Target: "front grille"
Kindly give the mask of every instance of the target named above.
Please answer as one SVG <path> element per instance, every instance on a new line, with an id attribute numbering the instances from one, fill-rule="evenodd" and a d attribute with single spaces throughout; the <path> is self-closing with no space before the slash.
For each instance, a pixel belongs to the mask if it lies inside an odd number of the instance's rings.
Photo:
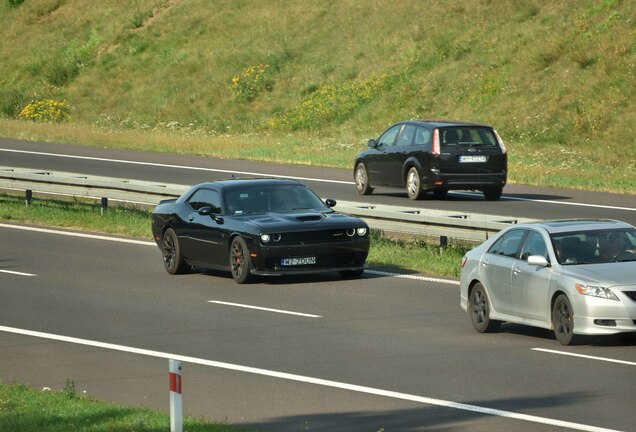
<path id="1" fill-rule="evenodd" d="M 623 291 L 625 295 L 627 295 L 631 300 L 636 302 L 636 291 Z"/>
<path id="2" fill-rule="evenodd" d="M 270 257 L 265 260 L 265 265 L 268 270 L 284 269 L 288 270 L 299 269 L 318 268 L 316 269 L 332 268 L 336 270 L 341 267 L 360 266 L 364 264 L 366 257 L 366 253 L 352 253 L 317 255 L 315 264 L 283 267 L 280 264 L 281 257 Z"/>
<path id="3" fill-rule="evenodd" d="M 280 241 L 275 244 L 280 245 L 294 245 L 312 243 L 325 243 L 335 241 L 345 241 L 349 239 L 358 237 L 357 235 L 353 237 L 349 237 L 346 232 L 346 229 L 336 229 L 332 230 L 308 231 L 283 233 Z"/>

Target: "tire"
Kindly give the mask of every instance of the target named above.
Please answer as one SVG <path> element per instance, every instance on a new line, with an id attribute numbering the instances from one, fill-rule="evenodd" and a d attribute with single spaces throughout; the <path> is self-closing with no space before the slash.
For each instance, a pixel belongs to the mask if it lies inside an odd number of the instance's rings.
<path id="1" fill-rule="evenodd" d="M 490 201 L 494 201 L 498 200 L 501 196 L 502 195 L 503 187 L 497 186 L 493 187 L 487 187 L 483 188 L 482 192 L 486 200 Z"/>
<path id="2" fill-rule="evenodd" d="M 557 298 L 554 303 L 552 310 L 552 324 L 554 333 L 557 340 L 563 345 L 570 345 L 575 343 L 574 328 L 574 315 L 571 303 L 565 294 L 561 294 Z"/>
<path id="3" fill-rule="evenodd" d="M 365 164 L 361 162 L 357 164 L 355 171 L 354 178 L 356 188 L 356 192 L 360 195 L 369 195 L 373 192 L 373 188 L 369 184 L 369 180 L 368 173 Z"/>
<path id="4" fill-rule="evenodd" d="M 237 283 L 242 284 L 246 283 L 251 279 L 250 266 L 250 257 L 247 245 L 242 237 L 238 236 L 233 239 L 230 248 L 229 255 L 229 259 L 232 276 Z"/>
<path id="5" fill-rule="evenodd" d="M 433 190 L 433 193 L 435 198 L 440 200 L 445 199 L 448 193 L 448 189 L 443 188 L 441 189 L 437 189 Z"/>
<path id="6" fill-rule="evenodd" d="M 481 283 L 476 283 L 471 292 L 469 300 L 469 311 L 474 328 L 480 333 L 487 333 L 495 331 L 499 329 L 502 322 L 490 319 L 490 307 L 488 297 L 485 289 Z"/>
<path id="7" fill-rule="evenodd" d="M 348 270 L 340 271 L 339 273 L 343 279 L 354 279 L 359 277 L 363 274 L 364 270 L 365 269 L 362 269 L 358 270 Z"/>
<path id="8" fill-rule="evenodd" d="M 182 256 L 178 239 L 176 233 L 172 228 L 168 228 L 164 233 L 162 241 L 162 250 L 164 267 L 169 274 L 173 275 L 186 273 L 190 271 L 190 266 L 186 264 Z"/>
<path id="9" fill-rule="evenodd" d="M 406 189 L 409 199 L 413 200 L 417 200 L 421 199 L 424 194 L 421 188 L 421 178 L 417 168 L 411 167 L 408 172 L 406 178 Z"/>

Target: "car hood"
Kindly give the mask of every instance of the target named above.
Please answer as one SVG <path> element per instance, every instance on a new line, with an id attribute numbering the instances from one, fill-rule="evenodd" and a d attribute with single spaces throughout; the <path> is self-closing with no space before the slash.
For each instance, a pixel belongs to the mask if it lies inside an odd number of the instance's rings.
<path id="1" fill-rule="evenodd" d="M 280 230 L 288 231 L 303 230 L 335 229 L 349 227 L 362 227 L 367 225 L 358 218 L 335 212 L 313 212 L 301 211 L 303 212 L 281 214 L 277 213 L 246 215 L 242 216 L 242 221 L 256 227 L 261 230 L 273 231 Z"/>
<path id="2" fill-rule="evenodd" d="M 608 287 L 615 286 L 632 285 L 636 284 L 636 262 L 633 261 L 629 262 L 621 262 L 601 264 L 591 264 L 568 266 L 564 266 L 564 273 L 571 277 L 581 279 L 587 282 L 597 283 Z"/>

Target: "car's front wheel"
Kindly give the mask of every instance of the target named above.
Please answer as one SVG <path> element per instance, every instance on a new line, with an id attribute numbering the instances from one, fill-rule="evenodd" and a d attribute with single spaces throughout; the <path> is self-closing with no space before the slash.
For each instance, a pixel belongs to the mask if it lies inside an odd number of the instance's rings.
<path id="1" fill-rule="evenodd" d="M 409 199 L 414 200 L 418 200 L 422 197 L 424 193 L 421 188 L 421 178 L 417 168 L 411 167 L 408 172 L 406 178 L 406 189 Z"/>
<path id="2" fill-rule="evenodd" d="M 359 162 L 356 167 L 354 179 L 355 180 L 356 192 L 361 195 L 368 195 L 373 192 L 373 188 L 369 184 L 369 180 L 368 173 L 366 167 L 363 162 Z"/>
<path id="3" fill-rule="evenodd" d="M 172 275 L 186 273 L 189 271 L 190 267 L 184 261 L 176 233 L 172 228 L 168 228 L 163 235 L 162 245 L 163 263 L 167 272 Z"/>
<path id="4" fill-rule="evenodd" d="M 490 319 L 490 307 L 488 297 L 485 289 L 481 283 L 476 283 L 471 292 L 469 300 L 469 310 L 473 326 L 479 333 L 484 333 L 496 331 L 502 322 Z"/>
<path id="5" fill-rule="evenodd" d="M 237 236 L 233 240 L 230 247 L 229 258 L 232 276 L 237 283 L 242 284 L 248 282 L 251 276 L 250 269 L 250 264 L 249 251 L 247 245 L 242 237 Z"/>
<path id="6" fill-rule="evenodd" d="M 554 303 L 552 310 L 552 321 L 553 329 L 556 339 L 563 345 L 569 345 L 573 344 L 575 340 L 574 333 L 574 315 L 571 303 L 565 294 L 561 294 L 557 298 Z"/>

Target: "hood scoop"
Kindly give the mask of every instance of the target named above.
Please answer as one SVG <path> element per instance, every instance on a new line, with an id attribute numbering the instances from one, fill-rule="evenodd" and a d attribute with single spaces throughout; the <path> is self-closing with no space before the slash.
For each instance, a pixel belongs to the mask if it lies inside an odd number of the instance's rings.
<path id="1" fill-rule="evenodd" d="M 302 216 L 297 216 L 296 219 L 303 222 L 310 221 L 318 221 L 322 219 L 321 215 L 300 215 Z"/>

